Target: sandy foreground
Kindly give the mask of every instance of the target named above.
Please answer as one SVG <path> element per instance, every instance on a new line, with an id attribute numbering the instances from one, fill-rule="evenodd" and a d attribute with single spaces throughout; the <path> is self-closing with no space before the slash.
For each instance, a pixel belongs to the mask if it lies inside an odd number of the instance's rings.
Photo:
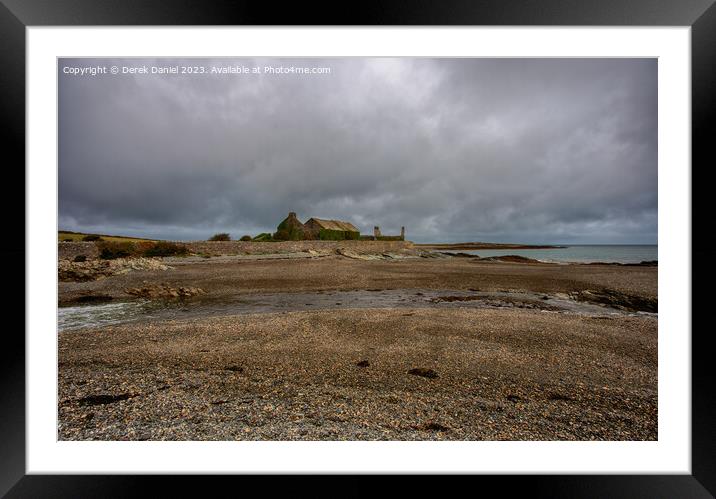
<path id="1" fill-rule="evenodd" d="M 65 440 L 378 440 L 653 440 L 657 438 L 657 315 L 603 307 L 604 313 L 568 313 L 537 302 L 513 303 L 507 301 L 480 308 L 468 308 L 468 302 L 439 303 L 432 308 L 409 305 L 401 308 L 355 308 L 341 301 L 328 310 L 292 310 L 279 312 L 142 320 L 124 324 L 62 331 L 59 335 L 59 438 Z M 188 300 L 187 307 L 243 296 L 305 292 L 398 290 L 414 297 L 419 289 L 443 293 L 532 292 L 558 297 L 586 291 L 613 291 L 629 297 L 657 300 L 657 268 L 598 265 L 556 265 L 483 262 L 462 258 L 365 261 L 333 256 L 320 258 L 243 261 L 227 259 L 164 261 L 174 269 L 161 271 L 136 271 L 95 281 L 59 283 L 59 302 L 68 304 L 84 296 L 100 295 L 118 300 L 134 299 L 125 290 L 153 282 L 201 288 L 206 293 Z"/>

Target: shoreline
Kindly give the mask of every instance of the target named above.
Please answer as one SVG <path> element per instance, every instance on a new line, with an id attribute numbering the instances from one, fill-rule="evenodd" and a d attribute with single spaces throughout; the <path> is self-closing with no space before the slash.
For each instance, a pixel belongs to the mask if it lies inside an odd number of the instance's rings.
<path id="1" fill-rule="evenodd" d="M 415 247 L 424 249 L 441 250 L 477 250 L 484 249 L 491 250 L 524 249 L 559 249 L 566 248 L 569 246 L 555 245 L 531 245 L 523 244 L 501 243 L 475 242 L 464 242 L 462 243 L 414 243 Z"/>
<path id="2" fill-rule="evenodd" d="M 658 266 L 573 264 L 566 265 L 492 259 L 453 257 L 431 258 L 412 257 L 394 258 L 377 258 L 336 255 L 308 254 L 295 258 L 243 257 L 128 259 L 126 265 L 119 266 L 120 260 L 94 261 L 104 269 L 104 262 L 112 262 L 119 267 L 118 273 L 94 280 L 68 272 L 69 280 L 61 279 L 58 288 L 58 303 L 68 303 L 84 296 L 104 295 L 115 299 L 133 297 L 126 290 L 141 287 L 146 283 L 164 282 L 173 287 L 201 288 L 210 297 L 235 296 L 255 293 L 365 290 L 380 289 L 444 289 L 489 291 L 532 291 L 538 293 L 564 293 L 609 290 L 633 296 L 656 299 Z M 90 262 L 73 265 L 81 268 L 95 264 Z"/>
<path id="3" fill-rule="evenodd" d="M 245 316 L 250 314 L 304 312 L 327 312 L 342 313 L 347 310 L 362 309 L 444 309 L 467 308 L 474 309 L 533 310 L 561 314 L 598 317 L 657 316 L 658 312 L 649 306 L 649 301 L 631 301 L 627 298 L 579 293 L 561 293 L 551 294 L 523 292 L 481 292 L 472 290 L 432 289 L 406 289 L 388 290 L 373 289 L 367 290 L 296 292 L 289 291 L 265 294 L 248 294 L 234 297 L 212 298 L 199 297 L 192 300 L 179 298 L 151 299 L 114 299 L 104 296 L 60 304 L 58 311 L 58 325 L 59 333 L 85 328 L 121 324 L 137 324 L 167 320 L 215 317 Z"/>

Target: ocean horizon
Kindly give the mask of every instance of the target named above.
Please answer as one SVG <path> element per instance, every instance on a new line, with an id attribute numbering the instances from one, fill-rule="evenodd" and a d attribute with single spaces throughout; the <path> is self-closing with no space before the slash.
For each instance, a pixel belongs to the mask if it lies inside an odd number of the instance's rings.
<path id="1" fill-rule="evenodd" d="M 658 245 L 613 245 L 571 245 L 556 243 L 559 248 L 537 249 L 495 249 L 473 250 L 456 250 L 451 252 L 472 254 L 484 257 L 511 255 L 523 256 L 545 262 L 558 263 L 591 263 L 595 262 L 618 263 L 639 263 L 643 261 L 658 261 Z"/>

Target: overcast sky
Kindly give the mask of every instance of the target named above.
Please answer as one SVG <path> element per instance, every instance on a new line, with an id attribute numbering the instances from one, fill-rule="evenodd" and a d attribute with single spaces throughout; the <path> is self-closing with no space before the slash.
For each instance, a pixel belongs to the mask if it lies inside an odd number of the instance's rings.
<path id="1" fill-rule="evenodd" d="M 291 210 L 304 222 L 310 217 L 346 219 L 368 234 L 378 224 L 384 234 L 398 233 L 404 225 L 409 239 L 417 241 L 484 241 L 538 243 L 657 243 L 657 59 L 464 59 L 344 58 L 340 59 L 60 59 L 59 67 L 59 225 L 61 229 L 184 240 L 205 239 L 217 232 L 228 232 L 234 237 L 272 231 Z M 70 75 L 64 68 L 94 66 L 183 66 L 260 68 L 259 74 L 205 75 Z M 265 66 L 327 67 L 330 74 L 267 74 Z"/>

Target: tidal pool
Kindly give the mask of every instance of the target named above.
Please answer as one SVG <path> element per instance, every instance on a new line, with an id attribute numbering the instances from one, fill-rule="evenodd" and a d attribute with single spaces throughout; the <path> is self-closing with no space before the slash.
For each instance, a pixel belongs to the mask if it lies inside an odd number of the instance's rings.
<path id="1" fill-rule="evenodd" d="M 198 300 L 144 300 L 63 306 L 58 309 L 58 330 L 61 331 L 140 321 L 165 320 L 260 313 L 367 308 L 453 308 L 457 307 L 480 308 L 508 308 L 529 309 L 555 313 L 569 313 L 587 315 L 656 315 L 643 312 L 629 312 L 596 304 L 576 301 L 564 294 L 550 295 L 535 293 L 467 291 L 463 290 L 388 289 L 384 290 L 324 291 L 305 293 L 282 293 L 239 295 L 232 299 L 213 300 L 209 297 Z"/>

